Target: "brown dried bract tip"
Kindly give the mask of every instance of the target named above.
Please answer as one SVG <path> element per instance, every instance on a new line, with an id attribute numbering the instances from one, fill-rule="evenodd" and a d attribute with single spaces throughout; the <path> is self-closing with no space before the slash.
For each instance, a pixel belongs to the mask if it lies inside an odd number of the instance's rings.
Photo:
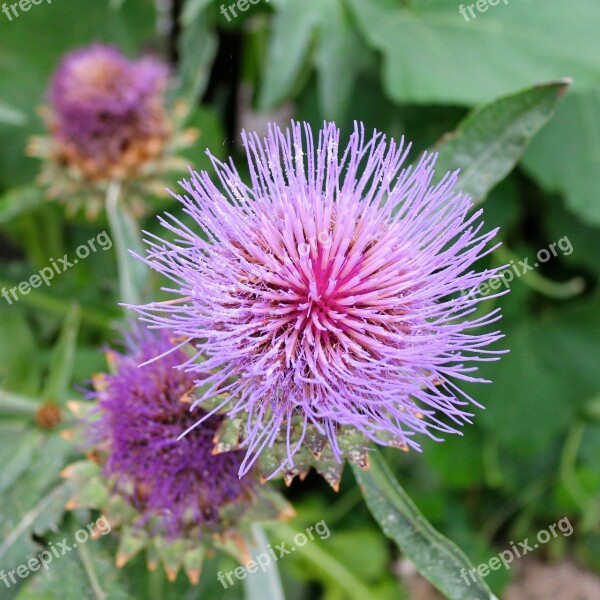
<path id="1" fill-rule="evenodd" d="M 43 429 L 51 430 L 57 427 L 62 420 L 62 417 L 60 409 L 55 403 L 45 403 L 36 411 L 35 419 L 38 426 Z"/>

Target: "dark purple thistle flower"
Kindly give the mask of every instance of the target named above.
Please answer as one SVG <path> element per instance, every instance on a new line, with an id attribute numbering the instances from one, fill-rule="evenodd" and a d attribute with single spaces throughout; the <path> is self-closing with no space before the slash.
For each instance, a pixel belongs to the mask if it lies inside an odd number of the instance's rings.
<path id="1" fill-rule="evenodd" d="M 198 419 L 190 413 L 188 395 L 194 389 L 194 376 L 174 367 L 188 358 L 181 349 L 141 367 L 140 364 L 168 351 L 172 346 L 166 333 L 137 333 L 127 339 L 127 350 L 123 353 L 110 352 L 109 356 L 115 373 L 103 375 L 95 381 L 96 391 L 91 395 L 98 400 L 95 419 L 88 428 L 89 445 L 106 453 L 104 472 L 109 479 L 114 480 L 117 492 L 124 496 L 141 515 L 140 525 L 150 524 L 171 537 L 181 536 L 191 529 L 199 527 L 218 532 L 223 525 L 220 519 L 222 511 L 232 504 L 244 507 L 250 503 L 253 486 L 259 482 L 250 478 L 239 481 L 237 474 L 244 456 L 240 450 L 213 455 L 215 433 L 224 417 L 214 415 L 182 441 L 176 440 L 182 430 L 190 427 Z"/>
<path id="2" fill-rule="evenodd" d="M 120 179 L 139 169 L 146 161 L 159 155 L 170 133 L 164 102 L 164 95 L 168 81 L 168 68 L 151 57 L 130 61 L 115 48 L 97 44 L 90 47 L 72 52 L 63 59 L 54 76 L 49 93 L 51 109 L 50 128 L 59 145 L 57 159 L 81 171 L 90 179 Z"/>
<path id="3" fill-rule="evenodd" d="M 316 147 L 309 124 L 294 123 L 286 132 L 273 125 L 263 143 L 256 134 L 243 134 L 252 185 L 245 185 L 232 162 L 224 164 L 208 153 L 226 196 L 217 188 L 206 172 L 191 174 L 191 180 L 180 182 L 187 195 L 178 197 L 199 228 L 192 229 L 171 215 L 160 221 L 176 238 L 171 242 L 152 235 L 146 263 L 173 281 L 174 300 L 136 307 L 143 319 L 197 345 L 197 361 L 175 360 L 188 371 L 202 374 L 203 386 L 193 408 L 219 393 L 229 396 L 228 416 L 244 416 L 247 454 L 239 474 L 245 474 L 259 455 L 282 435 L 287 438 L 287 457 L 281 467 L 291 466 L 308 428 L 314 428 L 327 438 L 338 461 L 344 453 L 336 439 L 344 427 L 354 428 L 375 443 L 418 449 L 415 432 L 437 439 L 435 432 L 458 433 L 455 426 L 470 422 L 469 403 L 478 404 L 456 385 L 461 381 L 485 381 L 472 375 L 478 362 L 499 358 L 486 347 L 503 336 L 498 332 L 470 333 L 500 319 L 499 309 L 483 316 L 472 316 L 481 297 L 458 294 L 490 279 L 497 271 L 474 272 L 473 263 L 493 250 L 489 246 L 497 231 L 482 233 L 481 209 L 470 216 L 471 199 L 454 190 L 458 173 L 448 173 L 433 186 L 435 155 L 424 155 L 416 167 L 403 167 L 409 149 L 376 132 L 366 140 L 363 126 L 356 126 L 347 146 L 340 151 L 340 131 L 332 124 L 323 126 Z M 188 436 L 210 413 L 185 430 Z M 299 422 L 300 434 L 291 434 Z"/>

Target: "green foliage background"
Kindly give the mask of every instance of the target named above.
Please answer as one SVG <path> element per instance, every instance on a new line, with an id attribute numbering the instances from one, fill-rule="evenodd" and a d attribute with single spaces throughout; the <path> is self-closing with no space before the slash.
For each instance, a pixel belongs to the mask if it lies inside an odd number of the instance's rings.
<path id="1" fill-rule="evenodd" d="M 10 22 L 0 12 L 0 286 L 11 287 L 108 227 L 105 221 L 67 220 L 61 207 L 45 201 L 34 180 L 40 165 L 24 153 L 27 138 L 44 130 L 35 109 L 42 103 L 50 75 L 64 52 L 95 41 L 114 43 L 130 55 L 151 49 L 171 58 L 177 75 L 174 93 L 198 106 L 190 121 L 201 130 L 201 138 L 188 157 L 198 169 L 207 166 L 204 147 L 222 157 L 240 150 L 232 143 L 244 117 L 255 111 L 288 112 L 317 126 L 332 118 L 347 132 L 355 121 L 413 141 L 413 158 L 458 126 L 473 106 L 485 106 L 439 147 L 444 169 L 477 165 L 475 176 L 464 183 L 483 207 L 487 227 L 500 226 L 503 247 L 488 258 L 488 267 L 535 258 L 536 252 L 567 236 L 573 248 L 512 282 L 509 294 L 487 303 L 502 306 L 508 356 L 481 369 L 495 383 L 467 390 L 486 407 L 464 434 L 440 444 L 425 442 L 423 455 L 385 452 L 395 474 L 433 525 L 460 545 L 475 564 L 489 559 L 512 540 L 522 540 L 567 515 L 574 527 L 573 537 L 556 539 L 537 554 L 548 561 L 571 555 L 582 565 L 600 572 L 600 241 L 600 2 L 579 0 L 575 8 L 559 0 L 524 0 L 500 4 L 467 23 L 458 13 L 458 3 L 448 0 L 274 0 L 257 3 L 228 23 L 214 0 L 186 0 L 171 7 L 178 16 L 166 34 L 156 24 L 169 23 L 150 0 L 56 0 L 33 7 Z M 81 394 L 73 388 L 105 368 L 100 346 L 115 339 L 114 323 L 121 318 L 115 250 L 97 253 L 12 306 L 0 299 L 0 568 L 12 568 L 40 549 L 36 536 L 63 537 L 90 518 L 85 514 L 64 515 L 63 506 L 69 492 L 57 474 L 76 452 L 53 431 L 43 431 L 33 419 L 40 402 L 64 402 Z M 315 475 L 287 490 L 299 513 L 290 526 L 297 531 L 324 518 L 333 535 L 279 563 L 288 600 L 320 598 L 338 600 L 351 597 L 352 581 L 378 600 L 407 597 L 395 573 L 398 551 L 376 526 L 363 503 L 350 469 L 346 469 L 338 495 Z M 22 600 L 98 598 L 91 581 L 96 577 L 110 598 L 242 598 L 242 585 L 223 592 L 214 575 L 235 565 L 223 554 L 210 558 L 200 585 L 192 588 L 181 574 L 174 585 L 146 572 L 141 558 L 120 572 L 113 565 L 115 541 L 88 544 L 89 557 L 74 553 L 7 591 L 0 583 L 0 597 Z M 486 580 L 499 596 L 514 572 L 492 572 Z M 536 85 L 571 77 L 573 84 L 559 104 L 559 83 L 547 90 Z M 503 105 L 494 101 L 525 89 L 530 92 Z M 287 534 L 274 525 L 268 531 L 276 544 Z M 171 205 L 171 201 L 154 200 L 153 214 Z M 142 225 L 149 230 L 158 229 L 152 213 Z"/>

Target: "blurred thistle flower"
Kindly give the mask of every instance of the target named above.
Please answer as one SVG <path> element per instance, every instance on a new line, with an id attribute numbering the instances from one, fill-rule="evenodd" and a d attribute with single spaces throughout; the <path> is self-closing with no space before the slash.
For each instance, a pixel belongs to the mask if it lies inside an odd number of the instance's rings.
<path id="1" fill-rule="evenodd" d="M 195 421 L 189 410 L 189 395 L 195 387 L 193 376 L 175 367 L 188 356 L 180 349 L 142 367 L 138 365 L 172 349 L 168 336 L 163 332 L 138 332 L 126 338 L 125 353 L 108 352 L 112 373 L 96 376 L 90 397 L 97 401 L 92 410 L 89 403 L 77 403 L 70 405 L 76 414 L 86 408 L 79 434 L 82 443 L 90 452 L 90 459 L 67 467 L 62 475 L 79 483 L 79 489 L 67 505 L 70 509 L 84 507 L 101 509 L 113 527 L 122 526 L 122 538 L 116 562 L 120 567 L 146 546 L 150 568 L 156 566 L 158 558 L 162 559 L 170 579 L 174 579 L 181 565 L 185 567 L 192 581 L 197 581 L 200 562 L 208 546 L 231 543 L 237 544 L 242 554 L 245 547 L 243 525 L 246 520 L 289 516 L 293 511 L 276 493 L 261 485 L 255 472 L 241 480 L 236 476 L 244 455 L 240 450 L 215 453 L 215 434 L 223 418 L 215 414 L 183 441 L 176 440 L 180 432 Z"/>
<path id="2" fill-rule="evenodd" d="M 316 148 L 309 124 L 292 123 L 291 131 L 272 126 L 263 144 L 256 134 L 243 134 L 252 186 L 243 183 L 232 161 L 226 165 L 209 154 L 226 195 L 219 191 L 206 172 L 192 174 L 191 180 L 182 182 L 184 212 L 198 223 L 195 231 L 171 215 L 160 221 L 174 236 L 173 242 L 151 235 L 146 263 L 175 283 L 167 289 L 176 299 L 135 307 L 144 320 L 196 345 L 195 360 L 178 361 L 184 369 L 202 375 L 202 386 L 192 407 L 201 406 L 217 393 L 228 397 L 217 409 L 246 424 L 239 441 L 248 450 L 239 474 L 246 473 L 260 454 L 269 466 L 289 477 L 307 472 L 311 455 L 317 469 L 326 449 L 339 465 L 344 457 L 367 467 L 366 442 L 419 450 L 415 434 L 459 433 L 455 426 L 470 422 L 469 403 L 477 404 L 455 382 L 484 382 L 473 375 L 478 361 L 496 360 L 498 352 L 485 348 L 503 336 L 498 332 L 469 333 L 499 320 L 499 308 L 486 315 L 472 315 L 481 297 L 459 294 L 492 278 L 498 269 L 474 272 L 473 263 L 495 249 L 488 246 L 498 231 L 482 232 L 481 209 L 470 216 L 471 199 L 454 190 L 458 173 L 448 173 L 433 185 L 435 155 L 424 155 L 416 167 L 402 168 L 409 150 L 377 133 L 365 140 L 364 127 L 357 125 L 346 148 L 339 150 L 340 133 L 333 123 L 323 127 Z M 340 478 L 329 462 L 325 477 L 335 486 Z M 197 426 L 213 412 L 197 414 Z"/>
<path id="3" fill-rule="evenodd" d="M 49 131 L 49 137 L 35 137 L 30 142 L 29 153 L 45 160 L 40 181 L 49 187 L 49 196 L 59 198 L 82 192 L 96 191 L 101 198 L 110 181 L 136 183 L 140 193 L 163 194 L 165 183 L 160 178 L 169 171 L 185 167 L 185 163 L 174 155 L 176 151 L 190 144 L 196 137 L 194 130 L 179 132 L 180 122 L 185 115 L 185 107 L 176 106 L 174 121 L 170 116 L 165 97 L 168 86 L 168 66 L 148 56 L 134 61 L 128 59 L 113 47 L 96 44 L 66 54 L 55 72 L 48 93 L 49 106 L 42 107 L 42 114 Z M 86 198 L 86 212 L 93 217 L 101 205 L 98 200 L 92 203 Z"/>

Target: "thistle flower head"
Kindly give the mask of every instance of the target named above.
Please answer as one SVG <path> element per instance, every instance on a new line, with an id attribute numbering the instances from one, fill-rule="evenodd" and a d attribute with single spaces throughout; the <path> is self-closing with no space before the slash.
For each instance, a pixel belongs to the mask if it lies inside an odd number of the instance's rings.
<path id="1" fill-rule="evenodd" d="M 114 48 L 98 45 L 72 52 L 63 59 L 54 76 L 49 93 L 52 115 L 51 128 L 62 153 L 56 158 L 79 168 L 89 179 L 122 179 L 132 174 L 148 160 L 159 155 L 169 134 L 169 127 L 164 102 L 168 71 L 165 65 L 151 58 L 130 61 Z"/>
<path id="2" fill-rule="evenodd" d="M 189 410 L 189 394 L 194 388 L 194 376 L 174 367 L 187 358 L 181 349 L 139 368 L 140 364 L 168 351 L 172 347 L 165 332 L 158 335 L 148 333 L 129 336 L 125 353 L 109 352 L 114 373 L 96 379 L 96 390 L 92 395 L 97 401 L 97 417 L 89 426 L 90 446 L 105 452 L 104 475 L 114 483 L 115 491 L 127 499 L 140 515 L 139 525 L 149 525 L 172 538 L 182 536 L 191 530 L 220 531 L 229 525 L 223 518 L 223 511 L 233 504 L 241 515 L 253 499 L 253 488 L 258 485 L 256 478 L 238 479 L 237 474 L 243 458 L 243 452 L 237 451 L 213 454 L 215 433 L 223 417 L 216 414 L 183 440 L 177 440 L 182 428 L 192 425 L 197 419 Z"/>
<path id="3" fill-rule="evenodd" d="M 153 570 L 162 562 L 170 580 L 174 581 L 182 565 L 191 582 L 198 583 L 204 557 L 216 548 L 224 548 L 243 562 L 248 559 L 249 524 L 257 522 L 291 517 L 295 512 L 284 498 L 267 486 L 260 485 L 255 471 L 242 481 L 236 476 L 244 455 L 240 450 L 229 451 L 225 444 L 214 445 L 223 421 L 223 416 L 213 415 L 183 441 L 176 440 L 180 431 L 195 421 L 189 411 L 189 395 L 195 384 L 193 375 L 175 367 L 188 356 L 182 349 L 172 352 L 169 338 L 165 332 L 146 332 L 136 329 L 126 340 L 124 352 L 108 351 L 110 372 L 94 377 L 94 390 L 88 394 L 95 402 L 73 402 L 68 405 L 80 424 L 70 433 L 78 445 L 87 449 L 88 458 L 69 465 L 61 474 L 73 484 L 75 492 L 67 504 L 68 509 L 91 508 L 100 510 L 120 538 L 116 560 L 117 566 L 122 566 L 144 548 L 149 569 Z M 158 355 L 164 355 L 161 359 L 139 366 Z"/>
<path id="4" fill-rule="evenodd" d="M 353 456 L 340 441 L 349 428 L 376 443 L 419 449 L 417 434 L 457 433 L 456 426 L 470 421 L 469 403 L 475 402 L 456 385 L 461 381 L 482 381 L 472 376 L 477 361 L 496 359 L 486 347 L 502 336 L 497 332 L 470 332 L 498 320 L 498 311 L 474 318 L 478 295 L 458 295 L 493 277 L 495 271 L 475 272 L 472 264 L 487 253 L 496 231 L 482 232 L 481 211 L 470 214 L 471 199 L 454 190 L 458 173 L 448 173 L 433 185 L 435 155 L 425 155 L 415 167 L 404 167 L 408 149 L 376 132 L 369 139 L 358 124 L 346 147 L 340 147 L 340 131 L 332 124 L 323 126 L 316 141 L 308 124 L 293 123 L 287 131 L 273 126 L 262 142 L 255 133 L 242 135 L 252 183 L 246 185 L 233 165 L 210 157 L 221 185 L 220 190 L 205 171 L 183 182 L 182 210 L 196 222 L 195 229 L 170 216 L 161 222 L 175 237 L 169 242 L 153 235 L 145 262 L 174 282 L 168 289 L 176 299 L 136 308 L 144 319 L 197 345 L 197 361 L 181 361 L 185 369 L 205 377 L 195 407 L 217 393 L 226 394 L 228 416 L 244 419 L 243 443 L 248 451 L 240 472 L 245 473 L 261 453 L 268 454 L 281 439 L 286 449 L 280 468 L 291 470 L 304 441 L 318 458 L 325 440 L 336 459 Z M 199 424 L 208 416 L 196 415 Z"/>
<path id="5" fill-rule="evenodd" d="M 194 132 L 188 131 L 183 135 L 178 134 L 176 121 L 170 117 L 165 97 L 168 84 L 169 68 L 155 58 L 145 57 L 130 61 L 114 47 L 97 44 L 67 54 L 56 69 L 48 91 L 48 105 L 41 109 L 49 131 L 49 137 L 33 137 L 29 146 L 29 153 L 45 160 L 40 181 L 49 187 L 51 197 L 70 195 L 84 188 L 102 192 L 111 181 L 144 183 L 143 192 L 150 193 L 164 187 L 164 182 L 157 186 L 156 177 L 180 165 L 173 155 L 173 151 L 189 144 Z M 176 119 L 181 119 L 183 110 L 179 106 L 175 112 Z M 87 213 L 98 211 L 95 207 Z"/>

